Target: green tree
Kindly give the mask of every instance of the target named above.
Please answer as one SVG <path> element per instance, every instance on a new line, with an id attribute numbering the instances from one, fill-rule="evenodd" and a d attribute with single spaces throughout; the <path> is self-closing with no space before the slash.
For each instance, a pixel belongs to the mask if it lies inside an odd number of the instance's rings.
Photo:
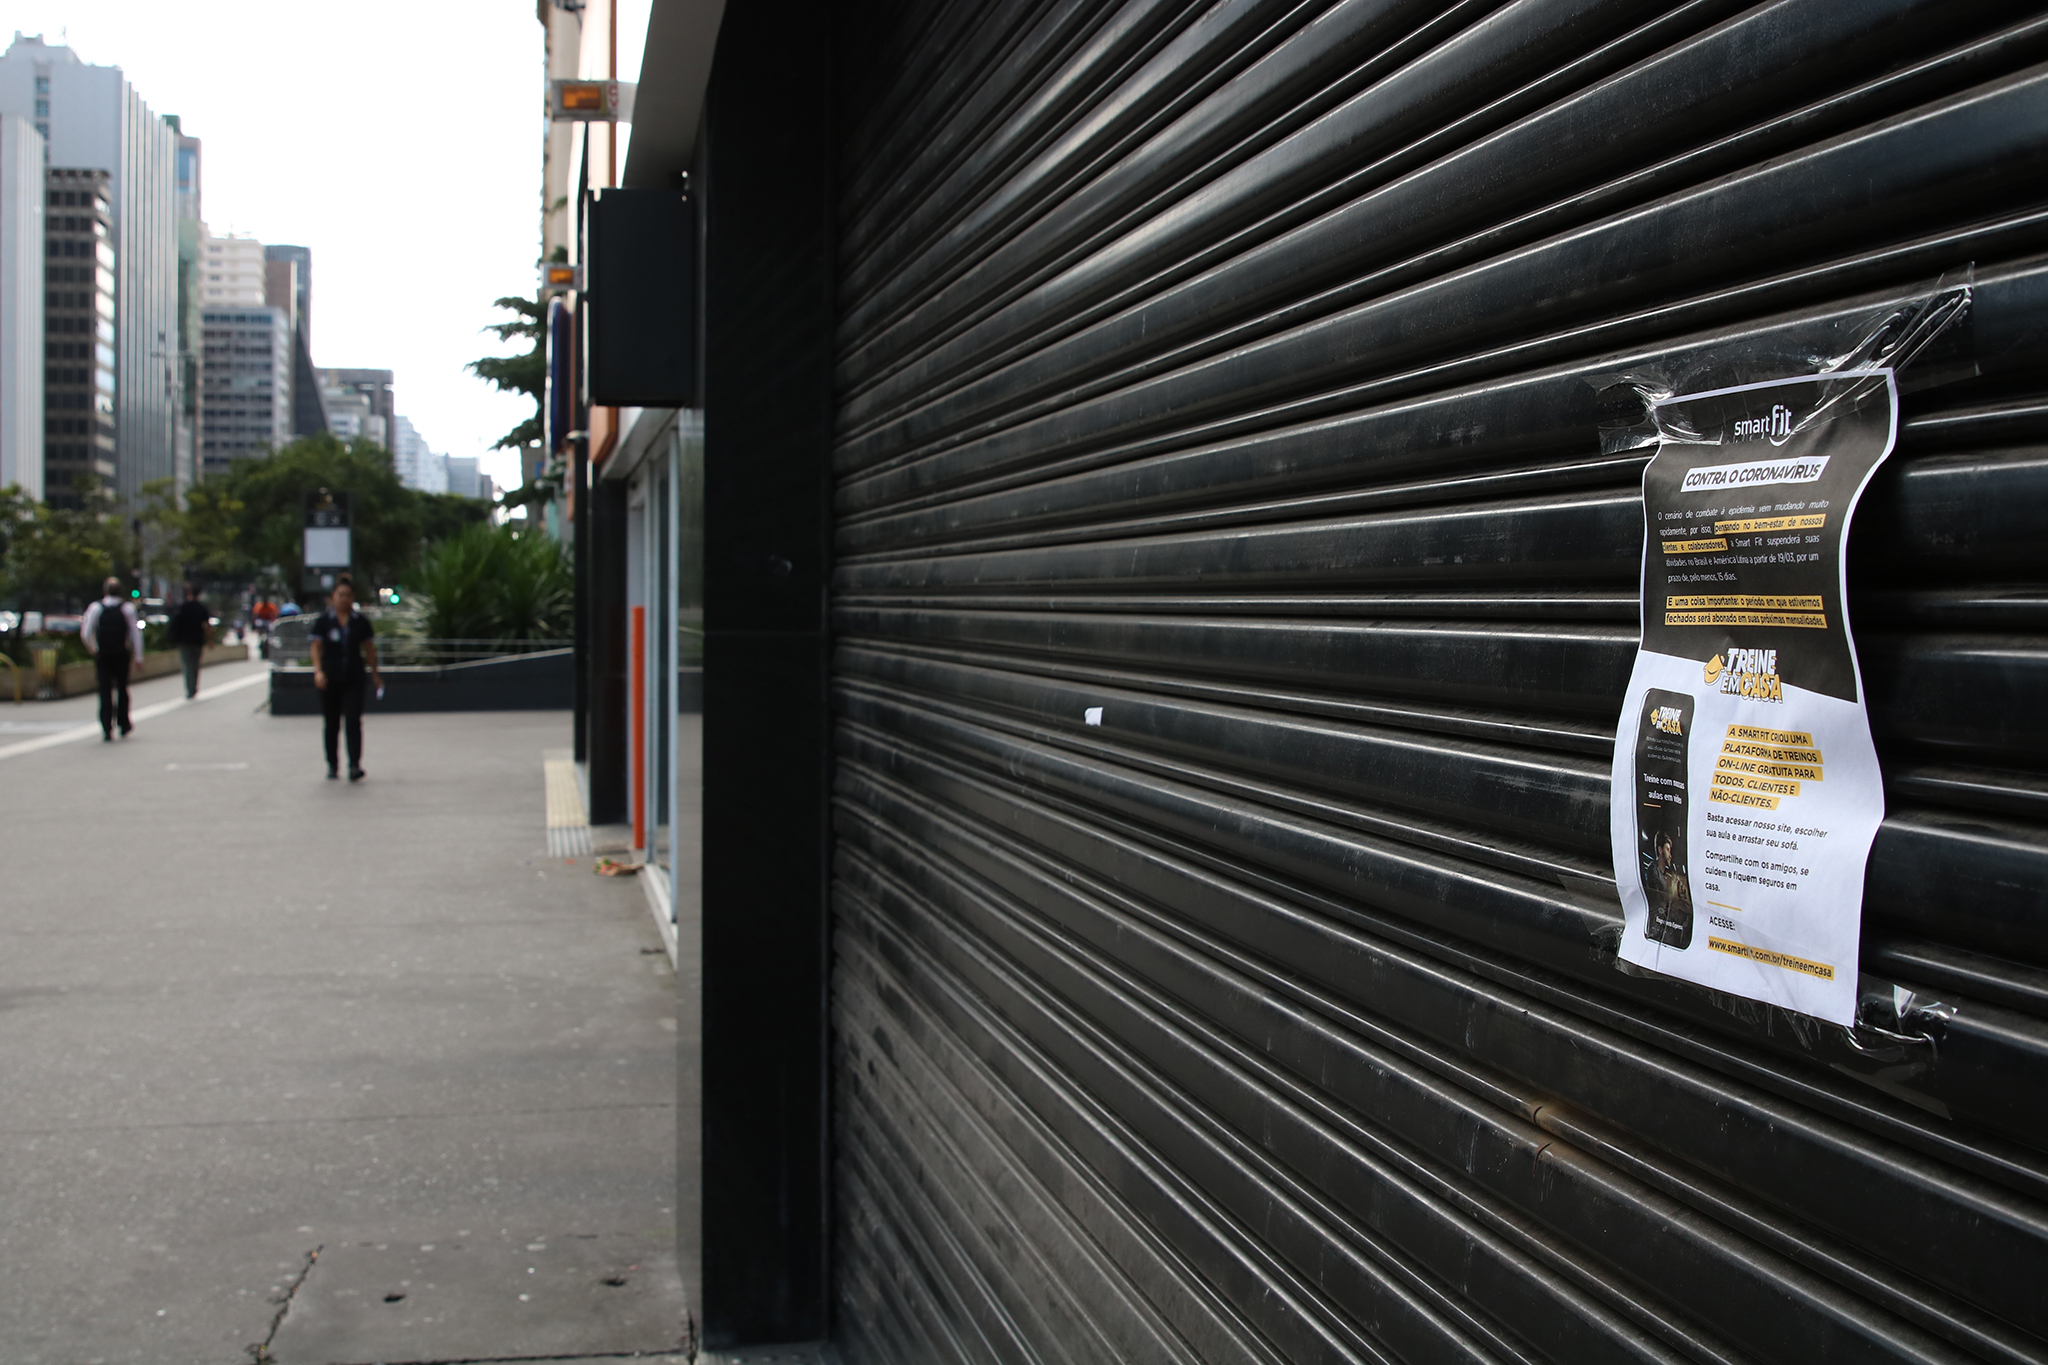
<path id="1" fill-rule="evenodd" d="M 78 507 L 56 508 L 29 499 L 15 486 L 0 493 L 0 540 L 5 540 L 4 559 L 0 559 L 0 590 L 26 607 L 50 609 L 80 605 L 99 594 L 101 583 L 123 563 L 128 549 L 120 520 L 111 515 L 113 499 L 97 480 L 85 478 L 78 485 Z"/>
<path id="2" fill-rule="evenodd" d="M 430 545 L 449 539 L 470 526 L 488 522 L 492 506 L 487 502 L 454 494 L 419 494 L 417 504 L 420 523 L 419 538 L 425 544 Z"/>
<path id="3" fill-rule="evenodd" d="M 422 528 L 419 495 L 399 481 L 389 451 L 361 437 L 346 444 L 328 433 L 297 438 L 266 458 L 234 462 L 224 474 L 197 486 L 184 514 L 193 531 L 186 548 L 211 571 L 232 569 L 222 576 L 247 576 L 263 565 L 280 565 L 287 586 L 301 582 L 304 504 L 308 495 L 324 489 L 350 494 L 353 526 L 352 555 L 359 572 L 378 584 L 396 581 L 417 562 Z"/>
<path id="4" fill-rule="evenodd" d="M 501 390 L 523 394 L 534 402 L 534 413 L 500 438 L 492 447 L 520 450 L 523 469 L 531 449 L 540 446 L 544 433 L 543 417 L 546 373 L 544 303 L 507 295 L 496 300 L 493 306 L 516 314 L 513 321 L 486 326 L 503 342 L 523 337 L 530 340 L 530 350 L 509 356 L 485 357 L 470 363 L 467 369 Z M 537 512 L 560 495 L 565 473 L 559 460 L 500 497 L 499 504 L 506 509 L 529 505 Z M 565 258 L 561 248 L 556 248 L 555 260 Z"/>
<path id="5" fill-rule="evenodd" d="M 407 582 L 425 545 L 446 539 L 490 519 L 489 503 L 455 495 L 418 493 L 399 482 L 388 450 L 364 439 L 345 443 L 328 434 L 296 439 L 267 457 L 235 462 L 227 470 L 187 490 L 181 506 L 168 479 L 145 485 L 136 516 L 152 553 L 150 570 L 170 579 L 189 576 L 218 583 L 251 584 L 276 564 L 288 592 L 302 582 L 303 509 L 307 495 L 322 489 L 349 493 L 353 516 L 352 554 L 365 586 Z M 0 499 L 0 546 L 7 540 L 8 504 Z"/>
<path id="6" fill-rule="evenodd" d="M 469 363 L 466 368 L 501 391 L 523 394 L 534 403 L 534 413 L 497 440 L 492 448 L 523 449 L 542 440 L 542 404 L 545 378 L 544 316 L 541 304 L 531 299 L 508 296 L 494 300 L 494 307 L 516 314 L 513 321 L 487 325 L 483 330 L 493 332 L 501 342 L 523 337 L 531 343 L 526 351 L 507 356 L 488 356 Z"/>
<path id="7" fill-rule="evenodd" d="M 0 577 L 4 577 L 9 550 L 22 526 L 32 518 L 36 503 L 17 483 L 0 487 Z M 4 591 L 4 583 L 0 583 L 0 591 Z"/>
<path id="8" fill-rule="evenodd" d="M 135 510 L 135 518 L 143 548 L 143 570 L 152 577 L 174 582 L 186 576 L 189 562 L 184 543 L 183 516 L 173 479 L 166 477 L 143 483 Z"/>
<path id="9" fill-rule="evenodd" d="M 232 480 L 212 479 L 189 487 L 177 526 L 180 546 L 189 567 L 202 576 L 219 581 L 247 582 L 268 562 L 258 559 L 245 534 L 248 506 L 237 494 Z"/>
<path id="10" fill-rule="evenodd" d="M 218 478 L 189 488 L 181 505 L 169 478 L 144 483 L 138 517 L 150 550 L 149 572 L 169 580 L 191 577 L 226 582 L 248 582 L 260 566 L 244 543 L 244 527 L 247 505 L 235 494 L 233 480 Z"/>

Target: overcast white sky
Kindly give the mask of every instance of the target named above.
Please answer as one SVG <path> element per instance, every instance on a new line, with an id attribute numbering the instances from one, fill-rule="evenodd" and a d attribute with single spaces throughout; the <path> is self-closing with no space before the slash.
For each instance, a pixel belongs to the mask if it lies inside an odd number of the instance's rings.
<path id="1" fill-rule="evenodd" d="M 504 348 L 478 330 L 495 319 L 490 300 L 535 289 L 544 109 L 543 36 L 532 0 L 414 0 L 389 8 L 244 0 L 217 0 L 198 8 L 146 0 L 13 0 L 7 27 L 69 43 L 86 62 L 120 66 L 155 113 L 180 115 L 185 131 L 203 139 L 203 212 L 213 229 L 311 247 L 314 268 L 313 339 L 316 365 L 394 370 L 397 405 L 436 451 L 486 456 L 484 467 L 506 484 L 517 479 L 517 458 L 485 448 L 530 411 L 522 398 L 498 394 L 461 368 L 469 359 Z M 620 6 L 620 78 L 636 80 L 650 0 L 623 0 Z"/>

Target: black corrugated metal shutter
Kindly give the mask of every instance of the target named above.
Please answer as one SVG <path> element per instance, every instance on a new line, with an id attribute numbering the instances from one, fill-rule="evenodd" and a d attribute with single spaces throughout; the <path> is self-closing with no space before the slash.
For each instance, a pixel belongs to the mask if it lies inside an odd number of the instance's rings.
<path id="1" fill-rule="evenodd" d="M 836 639 L 835 1116 L 839 1335 L 858 1360 L 1946 1361 L 2048 1358 L 2048 258 L 2048 20 L 2033 6 L 1922 0 L 1520 0 L 873 2 L 843 37 Z M 1766 352 L 1867 316 L 1872 304 L 1973 269 L 1974 306 L 1946 356 L 1979 374 L 1907 394 L 1903 441 L 1857 519 L 1851 598 L 1887 774 L 1889 816 L 1871 858 L 1861 1025 L 1853 1033 L 1618 970 L 1607 808 L 1609 750 L 1636 636 L 1642 454 L 1602 455 L 1608 400 L 1585 377 L 1747 338 Z"/>

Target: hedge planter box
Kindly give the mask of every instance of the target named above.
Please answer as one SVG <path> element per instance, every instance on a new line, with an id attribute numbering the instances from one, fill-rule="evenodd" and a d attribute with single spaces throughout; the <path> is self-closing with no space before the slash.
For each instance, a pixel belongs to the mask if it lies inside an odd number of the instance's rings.
<path id="1" fill-rule="evenodd" d="M 557 650 L 438 666 L 384 667 L 385 695 L 381 702 L 372 694 L 366 701 L 365 712 L 430 712 L 570 709 L 573 705 L 574 650 Z M 310 667 L 274 667 L 270 683 L 270 710 L 273 715 L 319 715 L 322 702 Z"/>
<path id="2" fill-rule="evenodd" d="M 92 694 L 97 690 L 96 663 L 87 660 L 61 666 L 57 671 L 56 693 L 58 697 Z M 145 653 L 141 667 L 131 680 L 136 682 L 179 673 L 181 666 L 179 653 L 174 648 Z M 202 668 L 213 664 L 245 661 L 251 656 L 246 644 L 221 644 L 206 647 L 202 655 Z M 32 695 L 36 686 L 31 670 L 25 681 L 25 694 Z"/>

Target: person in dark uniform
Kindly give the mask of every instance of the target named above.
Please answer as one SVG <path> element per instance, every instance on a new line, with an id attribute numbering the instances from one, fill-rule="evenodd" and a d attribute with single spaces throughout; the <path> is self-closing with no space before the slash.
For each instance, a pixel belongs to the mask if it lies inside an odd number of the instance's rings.
<path id="1" fill-rule="evenodd" d="M 353 581 L 345 573 L 339 577 L 330 598 L 330 608 L 319 617 L 310 635 L 316 687 L 321 690 L 324 719 L 324 746 L 329 781 L 338 778 L 337 734 L 345 724 L 350 782 L 359 781 L 366 775 L 362 767 L 362 713 L 369 686 L 383 687 L 371 622 L 354 609 Z"/>
<path id="2" fill-rule="evenodd" d="M 169 637 L 180 653 L 187 700 L 196 695 L 204 649 L 210 641 L 211 621 L 207 604 L 201 599 L 198 585 L 187 582 L 184 587 L 184 601 L 171 613 L 168 628 Z"/>
<path id="3" fill-rule="evenodd" d="M 130 721 L 129 682 L 132 674 L 141 667 L 143 648 L 141 626 L 133 604 L 121 595 L 119 579 L 108 577 L 103 584 L 103 597 L 89 607 L 81 623 L 81 643 L 93 656 L 100 700 L 99 715 L 105 741 L 112 742 L 116 725 L 124 738 L 134 729 Z"/>

